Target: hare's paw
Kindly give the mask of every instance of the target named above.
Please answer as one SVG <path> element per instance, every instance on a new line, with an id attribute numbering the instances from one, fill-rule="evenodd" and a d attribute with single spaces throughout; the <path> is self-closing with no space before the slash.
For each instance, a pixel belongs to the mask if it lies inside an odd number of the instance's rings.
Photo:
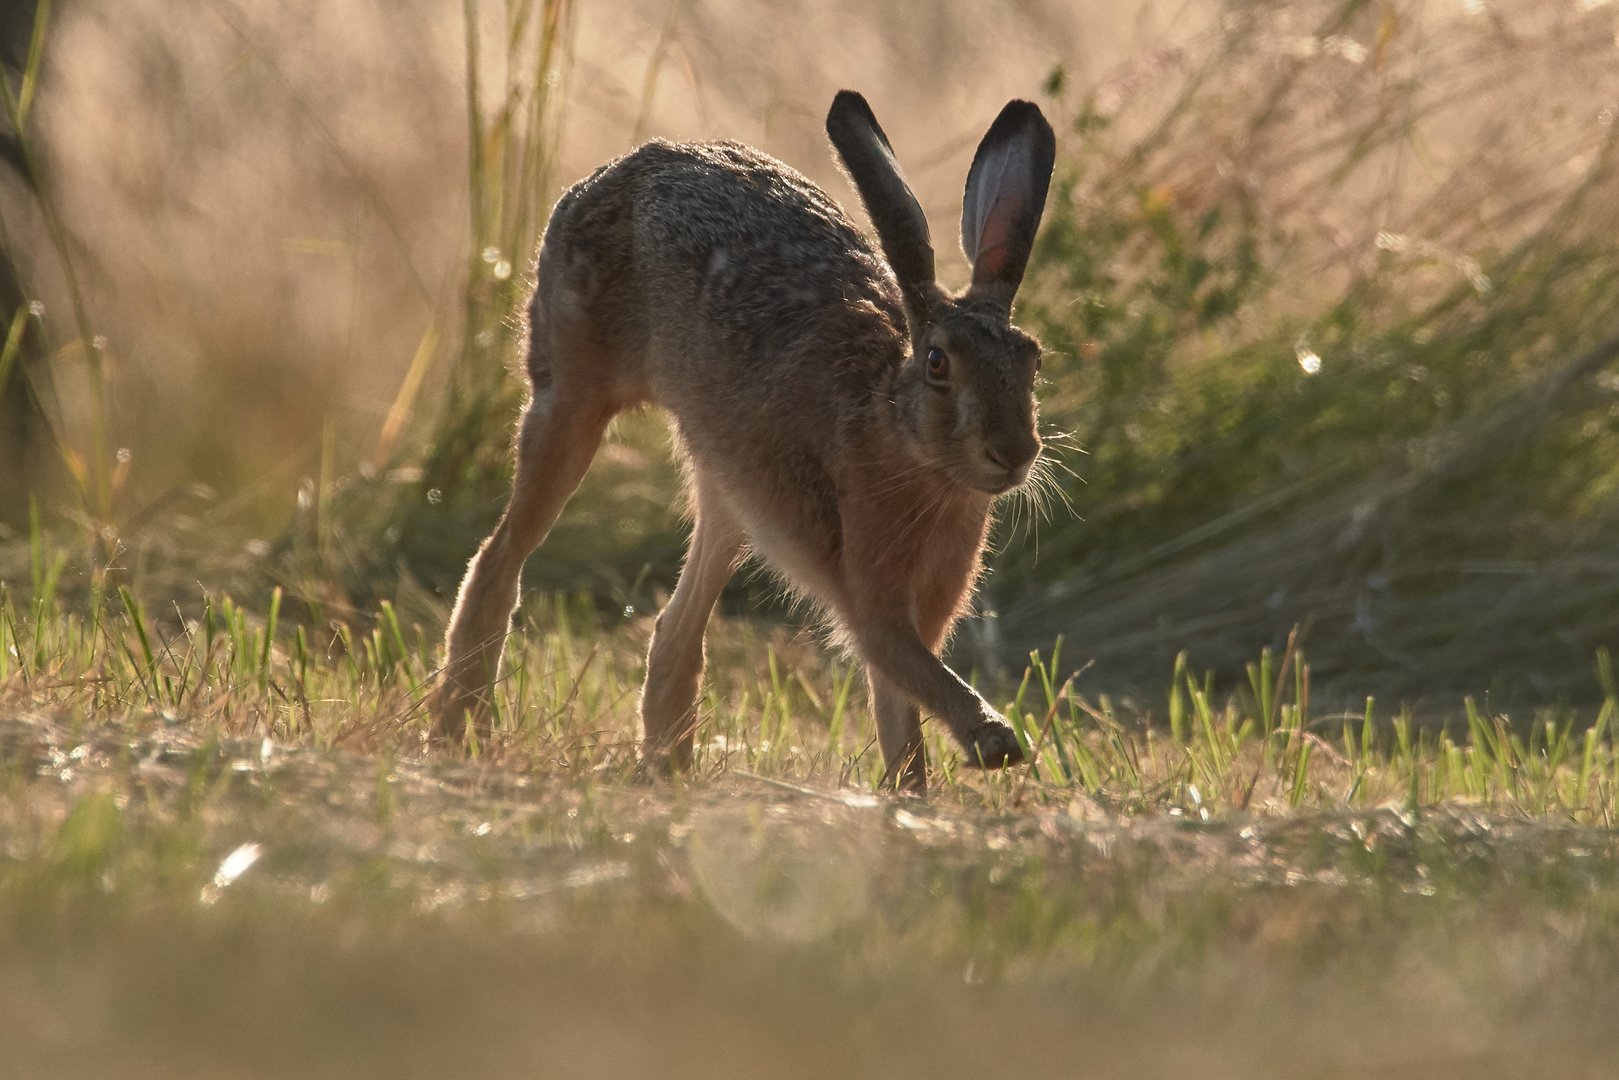
<path id="1" fill-rule="evenodd" d="M 991 720 L 970 731 L 964 745 L 966 762 L 969 766 L 990 769 L 1002 768 L 1022 762 L 1025 755 L 1011 726 L 999 720 Z"/>
<path id="2" fill-rule="evenodd" d="M 678 775 L 680 770 L 672 762 L 668 753 L 647 754 L 643 753 L 637 758 L 629 778 L 631 783 L 638 785 L 646 785 L 663 783 Z"/>
<path id="3" fill-rule="evenodd" d="M 636 767 L 636 775 L 638 780 L 664 780 L 680 776 L 691 772 L 693 763 L 690 745 L 672 747 L 664 746 L 648 741 L 641 746 Z"/>
<path id="4" fill-rule="evenodd" d="M 458 744 L 463 738 L 467 720 L 475 715 L 476 697 L 453 683 L 441 680 L 430 692 L 424 704 L 430 720 L 430 738 L 448 744 Z"/>

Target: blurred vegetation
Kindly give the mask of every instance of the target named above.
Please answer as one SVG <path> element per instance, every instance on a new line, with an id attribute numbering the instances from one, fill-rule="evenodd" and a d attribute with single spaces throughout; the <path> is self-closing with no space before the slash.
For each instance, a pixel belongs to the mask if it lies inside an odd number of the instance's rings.
<path id="1" fill-rule="evenodd" d="M 1613 10 L 1490 9 L 1489 17 L 1413 4 L 1242 1 L 1227 4 L 1216 27 L 1185 46 L 1145 55 L 1083 87 L 1060 66 L 1045 79 L 1043 103 L 1061 130 L 1059 173 L 1018 313 L 1050 349 L 1043 408 L 1062 496 L 1009 504 L 979 609 L 956 640 L 956 661 L 992 682 L 1016 678 L 1022 656 L 1062 635 L 1088 686 L 1152 706 L 1179 653 L 1234 680 L 1262 646 L 1280 653 L 1295 626 L 1315 672 L 1317 700 L 1356 713 L 1363 694 L 1424 705 L 1487 692 L 1498 705 L 1598 700 L 1591 658 L 1619 635 L 1613 528 L 1619 378 L 1608 369 L 1617 315 L 1612 103 Z M 124 586 L 199 611 L 198 578 L 263 606 L 278 587 L 288 623 L 367 622 L 385 598 L 407 623 L 440 624 L 469 556 L 502 511 L 509 481 L 509 437 L 524 395 L 518 372 L 529 260 L 558 187 L 557 148 L 571 93 L 575 7 L 566 0 L 517 0 L 501 7 L 466 0 L 467 221 L 463 261 L 366 448 L 330 413 L 311 474 L 279 536 L 244 550 L 228 516 L 247 494 L 192 514 L 199 492 L 182 486 L 135 503 L 101 418 L 45 455 L 76 487 L 44 506 L 78 529 L 60 587 L 77 604 Z M 533 595 L 587 595 L 606 624 L 653 612 L 677 576 L 685 536 L 662 417 L 625 416 L 524 579 Z M 786 618 L 768 577 L 750 570 L 726 592 L 726 611 Z M 14 368 L 50 380 L 32 322 L 21 320 Z M 11 379 L 10 437 L 51 414 L 22 400 Z M 643 80 L 642 122 L 669 51 L 661 36 Z M 0 556 L 0 577 L 21 582 L 26 550 L 18 538 Z M 81 305 L 74 338 L 95 372 L 98 340 Z M 28 526 L 26 502 L 16 494 L 6 517 L 14 539 Z M 36 460 L 48 431 L 25 436 Z M 33 211 L 50 217 L 48 183 Z"/>
<path id="2" fill-rule="evenodd" d="M 510 439 L 527 392 L 522 372 L 532 262 L 557 185 L 556 158 L 571 76 L 571 0 L 520 0 L 499 11 L 505 56 L 480 53 L 480 2 L 466 0 L 470 230 L 459 346 L 441 403 L 417 411 L 414 405 L 437 346 L 439 327 L 430 327 L 384 423 L 374 455 L 357 477 L 324 476 L 300 496 L 298 518 L 277 545 L 282 555 L 276 577 L 294 598 L 314 601 L 313 608 L 368 612 L 386 597 L 417 619 L 442 622 L 476 545 L 492 531 L 510 493 Z M 525 589 L 544 595 L 559 592 L 590 596 L 611 621 L 654 605 L 656 588 L 672 589 L 685 542 L 676 504 L 681 483 L 661 418 L 643 414 L 620 419 L 586 486 L 525 570 Z M 495 73 L 494 95 L 484 95 Z M 424 418 L 411 429 L 412 412 Z"/>
<path id="3" fill-rule="evenodd" d="M 298 517 L 279 543 L 284 581 L 295 597 L 348 610 L 372 610 L 381 597 L 394 597 L 420 618 L 442 617 L 476 544 L 493 529 L 510 489 L 510 436 L 525 396 L 521 373 L 530 264 L 556 191 L 555 160 L 568 82 L 572 14 L 569 0 L 519 0 L 497 11 L 504 55 L 485 56 L 479 0 L 465 0 L 469 223 L 459 342 L 441 404 L 421 410 L 429 422 L 408 425 L 443 331 L 437 323 L 430 325 L 385 419 L 373 456 L 356 477 L 335 477 L 326 464 L 333 450 L 323 449 L 322 475 L 300 493 Z M 632 524 L 615 496 L 592 517 Z M 569 565 L 572 587 L 586 592 L 602 581 Z M 599 544 L 573 544 L 573 558 L 588 560 Z M 567 530 L 557 543 L 567 563 Z"/>
<path id="4" fill-rule="evenodd" d="M 30 494 L 46 488 L 55 455 L 49 450 L 54 434 L 45 407 L 54 393 L 49 366 L 41 362 L 42 343 L 37 318 L 31 309 L 9 241 L 0 244 L 0 321 L 7 329 L 0 350 L 0 463 L 0 523 L 25 521 Z M 49 19 L 49 5 L 43 5 L 37 15 L 21 4 L 0 10 L 0 77 L 30 89 L 37 83 L 41 47 Z M 0 167 L 8 181 L 32 191 L 37 179 L 19 120 L 26 122 L 26 109 L 19 109 L 16 95 L 8 94 L 4 128 L 0 133 Z"/>
<path id="5" fill-rule="evenodd" d="M 242 1077 L 390 1077 L 470 1071 L 480 1076 L 896 1077 L 1197 1075 L 1214 1078 L 1594 1078 L 1607 1075 L 1616 1045 L 1610 1007 L 1619 979 L 1619 848 L 1611 831 L 1493 816 L 1467 806 L 1264 817 L 1241 823 L 1113 820 L 1077 801 L 989 815 L 939 801 L 887 800 L 735 775 L 682 786 L 629 784 L 553 766 L 533 774 L 396 755 L 373 757 L 142 721 L 85 725 L 0 719 L 0 1035 L 12 1075 L 34 1079 L 220 1074 Z"/>
<path id="6" fill-rule="evenodd" d="M 1233 672 L 1259 644 L 1279 648 L 1299 625 L 1323 695 L 1353 709 L 1354 694 L 1375 691 L 1420 701 L 1470 688 L 1505 700 L 1593 699 L 1592 653 L 1619 636 L 1619 550 L 1613 546 L 1619 454 L 1619 266 L 1612 110 L 1591 111 L 1571 148 L 1534 135 L 1532 121 L 1508 111 L 1490 128 L 1468 130 L 1477 147 L 1421 200 L 1383 188 L 1388 170 L 1423 150 L 1420 119 L 1464 125 L 1457 99 L 1492 66 L 1507 80 L 1542 62 L 1606 65 L 1613 48 L 1611 19 L 1455 58 L 1436 46 L 1418 71 L 1397 58 L 1392 7 L 1356 3 L 1304 10 L 1320 20 L 1278 44 L 1273 5 L 1235 5 L 1223 41 L 1137 140 L 1113 138 L 1120 87 L 1105 87 L 1068 107 L 1068 150 L 1032 267 L 1022 312 L 1054 352 L 1043 420 L 1078 440 L 1065 493 L 1078 517 L 1002 535 L 1003 550 L 985 591 L 1006 645 L 1035 648 L 1062 632 L 1095 667 L 1091 686 L 1142 687 L 1184 648 L 1200 663 Z M 1496 150 L 1511 135 L 1513 152 L 1570 158 L 1551 178 L 1517 179 Z M 1326 250 L 1307 235 L 1334 202 L 1360 208 Z M 1425 226 L 1421 238 L 1390 228 L 1399 215 Z M 1273 189 L 1291 177 L 1300 206 Z"/>
<path id="7" fill-rule="evenodd" d="M 637 780 L 633 712 L 642 656 L 630 634 L 599 630 L 590 605 L 562 602 L 543 614 L 546 631 L 512 638 L 495 733 L 465 755 L 425 752 L 420 699 L 436 641 L 385 605 L 366 632 L 279 627 L 277 595 L 259 617 L 220 597 L 183 630 L 170 631 L 126 589 L 83 616 L 63 613 L 53 591 L 62 564 L 42 551 L 31 601 L 0 594 L 0 1036 L 17 1076 L 119 1076 L 228 1069 L 240 1076 L 408 1075 L 425 1060 L 496 1076 L 616 1074 L 615 1055 L 637 1046 L 656 1075 L 705 1075 L 742 1053 L 736 1075 L 823 1075 L 884 1065 L 884 1074 L 1073 1076 L 1075 1060 L 1118 1062 L 1102 1075 L 1139 1076 L 1144 1062 L 1210 1076 L 1599 1076 L 1610 1061 L 1619 918 L 1619 760 L 1606 734 L 1619 706 L 1610 675 L 1599 726 L 1579 736 L 1568 713 L 1544 712 L 1527 725 L 1469 707 L 1470 743 L 1418 730 L 1404 714 L 1376 724 L 1311 714 L 1308 670 L 1293 652 L 1254 663 L 1247 692 L 1219 705 L 1205 676 L 1174 670 L 1167 731 L 1051 678 L 1061 658 L 1035 657 L 1020 689 L 997 702 L 1018 724 L 1034 765 L 1006 773 L 961 770 L 954 750 L 933 740 L 937 787 L 928 800 L 876 796 L 871 718 L 849 693 L 856 671 L 782 635 L 761 642 L 745 620 L 719 623 L 694 775 L 662 784 Z M 985 1039 L 987 1023 L 1039 1037 Z"/>

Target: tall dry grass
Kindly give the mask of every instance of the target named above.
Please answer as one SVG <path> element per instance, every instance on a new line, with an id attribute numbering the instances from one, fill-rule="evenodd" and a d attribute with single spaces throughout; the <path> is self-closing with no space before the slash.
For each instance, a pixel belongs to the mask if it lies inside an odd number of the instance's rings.
<path id="1" fill-rule="evenodd" d="M 98 423 L 85 364 L 68 352 L 64 283 L 40 238 L 37 208 L 15 191 L 5 205 L 30 294 L 44 300 L 53 423 L 86 462 L 127 450 L 113 507 L 87 510 L 68 487 L 35 484 L 46 514 L 113 526 L 126 554 L 111 560 L 137 574 L 179 562 L 178 582 L 196 577 L 196 551 L 214 547 L 212 574 L 236 574 L 218 549 L 280 536 L 273 572 L 289 589 L 364 603 L 393 589 L 403 563 L 409 599 L 428 617 L 498 508 L 506 438 L 521 392 L 501 371 L 512 362 L 512 323 L 539 227 L 557 190 L 645 136 L 745 138 L 841 190 L 820 129 L 825 102 L 838 86 L 860 84 L 879 102 L 930 208 L 950 214 L 975 134 L 1001 97 L 1031 93 L 1056 61 L 1101 67 L 1157 33 L 1165 20 L 1150 3 L 1126 16 L 1046 6 L 950 4 L 929 14 L 855 4 L 593 3 L 342 4 L 71 0 L 58 8 L 48 37 L 34 134 L 79 263 L 113 409 Z M 631 423 L 556 540 L 562 568 L 542 585 L 584 587 L 606 600 L 649 603 L 677 568 L 680 530 L 659 422 Z M 27 500 L 18 498 L 0 516 L 14 537 L 27 527 Z M 601 522 L 630 521 L 603 546 Z M 364 490 L 391 473 L 401 491 Z"/>
<path id="2" fill-rule="evenodd" d="M 550 197 L 641 136 L 734 137 L 757 143 L 826 181 L 836 180 L 819 122 L 832 88 L 857 81 L 884 102 L 897 132 L 916 125 L 912 156 L 931 155 L 993 114 L 993 98 L 1033 90 L 1049 65 L 1069 53 L 1089 24 L 1064 11 L 948 8 L 923 42 L 910 14 L 855 5 L 483 4 L 472 7 L 475 49 L 467 52 L 467 9 L 436 4 L 292 3 L 67 0 L 58 6 L 45 55 L 35 132 L 74 247 L 86 264 L 88 304 L 107 347 L 116 408 L 108 438 L 132 451 L 132 482 L 148 495 L 177 480 L 209 482 L 226 497 L 258 484 L 245 503 L 246 523 L 264 531 L 283 524 L 301 477 L 315 478 L 326 420 L 334 422 L 339 475 L 375 459 L 388 416 L 430 326 L 438 341 L 410 415 L 432 415 L 451 392 L 450 362 L 486 327 L 466 327 L 465 278 L 488 269 L 468 252 L 511 242 L 512 286 L 520 286 Z M 527 121 L 507 111 L 535 55 L 510 46 L 514 23 L 530 36 L 566 11 L 568 26 L 553 26 L 567 105 L 551 117 L 554 160 L 529 162 L 534 184 L 481 168 L 506 154 L 498 142 Z M 6 207 L 31 292 L 45 301 L 53 349 L 70 329 L 60 281 L 27 201 L 14 192 Z M 75 438 L 89 434 L 81 364 L 59 359 L 62 419 Z M 919 171 L 932 205 L 950 204 L 968 147 L 954 148 L 955 168 Z M 527 222 L 508 238 L 483 235 L 505 227 L 487 215 L 516 198 L 528 201 Z M 486 145 L 474 156 L 468 137 L 472 109 Z M 942 95 L 948 130 L 929 131 Z M 968 87 L 958 73 L 969 63 L 977 73 Z M 152 417 L 185 418 L 185 424 L 151 424 Z"/>
<path id="3" fill-rule="evenodd" d="M 1028 312 L 1058 353 L 1046 415 L 1085 444 L 1066 492 L 1083 517 L 1011 538 L 988 593 L 1007 635 L 1030 648 L 1064 631 L 1104 686 L 1142 685 L 1184 648 L 1208 667 L 1239 669 L 1243 653 L 1301 626 L 1323 690 L 1347 701 L 1372 690 L 1436 704 L 1465 689 L 1536 701 L 1597 697 L 1591 656 L 1619 633 L 1612 590 L 1613 481 L 1619 461 L 1611 368 L 1619 317 L 1613 115 L 1619 96 L 1615 13 L 1603 6 L 1304 4 L 1233 6 L 1220 30 L 1193 49 L 1150 57 L 1102 87 L 1067 94 L 1069 165 L 1036 261 L 1039 286 Z"/>
<path id="4" fill-rule="evenodd" d="M 1413 694 L 1443 685 L 1545 695 L 1593 693 L 1591 650 L 1613 637 L 1603 544 L 1613 457 L 1602 358 L 1569 368 L 1609 331 L 1614 13 L 1604 5 L 1277 2 L 1140 6 L 1098 13 L 1054 4 L 907 6 L 525 1 L 416 5 L 77 0 L 61 8 L 47 40 L 32 131 L 72 264 L 83 268 L 86 319 L 75 319 L 35 201 L 13 190 L 2 203 L 29 295 L 43 298 L 53 421 L 94 478 L 89 503 L 66 487 L 37 491 L 45 507 L 112 548 L 74 557 L 63 586 L 87 596 L 98 567 L 135 586 L 171 592 L 201 576 L 242 589 L 281 584 L 296 619 L 368 613 L 381 598 L 430 625 L 504 498 L 507 436 L 522 394 L 511 374 L 526 263 L 554 191 L 645 135 L 744 138 L 848 195 L 823 146 L 821 109 L 837 85 L 866 88 L 944 237 L 977 134 L 1005 96 L 1038 96 L 1060 124 L 1063 168 L 1022 312 L 1054 350 L 1046 405 L 1071 507 L 1032 531 L 1033 508 L 1012 511 L 982 606 L 957 648 L 986 671 L 1059 633 L 1115 687 L 1154 685 L 1184 645 L 1197 663 L 1229 670 L 1300 623 L 1323 689 Z M 677 570 L 682 536 L 661 420 L 638 416 L 623 423 L 528 576 L 539 590 L 587 591 L 611 613 L 652 609 Z M 734 611 L 769 605 L 769 583 L 745 574 L 728 601 Z M 945 278 L 964 272 L 949 243 Z"/>

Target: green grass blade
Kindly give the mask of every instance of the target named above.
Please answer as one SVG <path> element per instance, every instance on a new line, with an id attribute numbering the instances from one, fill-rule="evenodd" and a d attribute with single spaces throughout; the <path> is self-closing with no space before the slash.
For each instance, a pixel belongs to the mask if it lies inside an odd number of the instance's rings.
<path id="1" fill-rule="evenodd" d="M 30 113 L 38 82 L 52 0 L 37 0 L 29 47 L 17 100 L 16 115 L 20 132 Z"/>

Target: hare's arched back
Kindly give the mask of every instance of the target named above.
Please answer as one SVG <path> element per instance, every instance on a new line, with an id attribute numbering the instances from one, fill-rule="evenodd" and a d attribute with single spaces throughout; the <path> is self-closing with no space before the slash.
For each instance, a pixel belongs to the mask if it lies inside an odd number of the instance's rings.
<path id="1" fill-rule="evenodd" d="M 469 565 L 449 626 L 445 667 L 431 705 L 438 734 L 459 740 L 468 718 L 484 726 L 525 557 L 540 543 L 587 468 L 613 415 L 647 402 L 669 411 L 692 478 L 696 523 L 684 571 L 653 636 L 642 703 L 646 758 L 689 766 L 706 625 L 722 586 L 750 548 L 794 589 L 816 601 L 866 663 L 889 782 L 914 790 L 926 785 L 919 709 L 943 720 L 973 765 L 999 767 L 1022 759 L 1013 729 L 937 656 L 971 595 L 995 498 L 1024 482 L 1040 451 L 1033 391 L 1040 345 L 1009 320 L 1042 211 L 1054 159 L 1054 135 L 1035 105 L 1009 103 L 985 135 L 968 175 L 961 228 L 974 279 L 964 294 L 952 295 L 936 284 L 929 226 L 871 109 L 859 94 L 843 90 L 828 113 L 827 133 L 863 200 L 881 245 L 875 248 L 829 196 L 789 167 L 743 145 L 648 143 L 597 171 L 559 199 L 541 244 L 526 363 L 532 393 L 517 436 L 515 484 L 506 515 Z"/>

